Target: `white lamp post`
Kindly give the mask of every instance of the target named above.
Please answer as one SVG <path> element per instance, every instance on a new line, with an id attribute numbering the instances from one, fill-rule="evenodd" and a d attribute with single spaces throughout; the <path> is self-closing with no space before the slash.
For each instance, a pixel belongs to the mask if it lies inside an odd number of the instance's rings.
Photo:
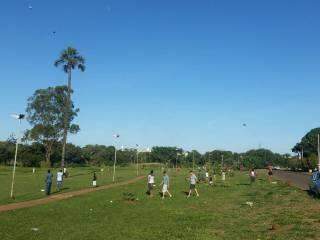
<path id="1" fill-rule="evenodd" d="M 115 139 L 115 154 L 114 159 L 113 174 L 113 182 L 115 182 L 115 175 L 116 161 L 117 153 L 116 140 L 121 136 L 118 134 L 114 134 L 113 136 Z"/>
<path id="2" fill-rule="evenodd" d="M 12 175 L 12 179 L 11 188 L 10 197 L 13 198 L 13 194 L 14 186 L 15 176 L 16 166 L 18 150 L 19 140 L 19 132 L 17 135 L 16 141 L 16 145 L 15 154 L 13 170 Z M 11 116 L 16 119 L 19 120 L 19 130 L 20 128 L 21 122 L 22 118 L 23 120 L 25 116 L 24 114 L 12 114 Z"/>
<path id="3" fill-rule="evenodd" d="M 138 157 L 139 153 L 139 148 L 138 150 L 139 146 L 140 145 L 136 144 L 136 152 L 137 150 L 136 159 L 136 173 L 138 177 L 139 173 L 139 162 L 138 164 L 139 157 L 138 159 L 139 155 Z"/>

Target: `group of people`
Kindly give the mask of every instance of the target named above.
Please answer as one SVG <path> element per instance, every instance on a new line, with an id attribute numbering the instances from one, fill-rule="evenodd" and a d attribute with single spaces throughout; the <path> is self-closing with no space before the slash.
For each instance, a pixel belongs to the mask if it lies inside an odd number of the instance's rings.
<path id="1" fill-rule="evenodd" d="M 257 174 L 254 168 L 251 168 L 249 174 L 251 184 L 254 183 L 257 176 Z M 270 165 L 267 169 L 267 173 L 269 182 L 273 181 L 272 180 L 273 173 L 272 168 Z"/>
<path id="2" fill-rule="evenodd" d="M 45 188 L 46 195 L 50 195 L 51 193 L 51 189 L 52 185 L 53 173 L 52 175 L 50 168 L 47 172 L 47 174 L 45 180 L 46 186 L 46 190 Z M 62 170 L 59 170 L 56 175 L 56 181 L 57 191 L 60 191 L 62 187 L 63 182 L 64 174 Z"/>
<path id="3" fill-rule="evenodd" d="M 170 183 L 170 179 L 166 171 L 163 171 L 163 176 L 162 181 L 159 186 L 162 186 L 162 190 L 161 191 L 162 195 L 162 199 L 164 199 L 166 194 L 168 194 L 171 199 L 172 195 L 169 191 Z M 189 188 L 188 197 L 187 195 L 188 199 L 194 191 L 195 192 L 197 197 L 199 197 L 199 194 L 196 187 L 197 182 L 198 178 L 197 177 L 192 170 L 191 172 L 190 170 L 190 174 L 188 179 L 190 183 Z M 153 197 L 153 191 L 155 186 L 155 178 L 153 170 L 151 170 L 147 178 L 147 194 L 151 197 Z"/>

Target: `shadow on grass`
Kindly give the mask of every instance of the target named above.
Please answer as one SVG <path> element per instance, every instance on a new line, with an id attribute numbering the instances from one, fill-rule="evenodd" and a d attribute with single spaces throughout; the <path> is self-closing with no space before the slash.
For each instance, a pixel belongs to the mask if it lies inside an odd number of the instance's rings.
<path id="1" fill-rule="evenodd" d="M 187 196 L 188 196 L 189 192 L 187 191 L 182 191 L 181 193 Z"/>
<path id="2" fill-rule="evenodd" d="M 248 183 L 238 183 L 235 185 L 240 186 L 249 186 L 253 184 Z"/>

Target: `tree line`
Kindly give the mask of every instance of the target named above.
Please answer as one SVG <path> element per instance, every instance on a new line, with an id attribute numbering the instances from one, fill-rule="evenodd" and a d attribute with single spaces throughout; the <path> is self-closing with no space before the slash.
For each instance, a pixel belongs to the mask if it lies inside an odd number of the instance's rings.
<path id="1" fill-rule="evenodd" d="M 311 129 L 308 133 L 304 135 L 300 141 L 292 148 L 292 152 L 296 154 L 296 156 L 290 159 L 290 164 L 293 169 L 299 169 L 303 170 L 314 169 L 317 167 L 318 161 L 318 135 L 320 135 L 320 128 L 313 128 L 315 129 Z"/>
<path id="2" fill-rule="evenodd" d="M 237 168 L 241 167 L 248 168 L 252 167 L 259 168 L 263 168 L 269 165 L 278 165 L 283 167 L 287 166 L 288 160 L 287 156 L 275 153 L 266 149 L 261 149 L 251 150 L 244 153 L 238 153 L 227 151 L 215 150 L 202 154 L 196 150 L 188 151 L 176 147 L 156 146 L 149 151 L 142 151 L 136 148 L 131 148 L 117 149 L 117 165 L 125 165 L 136 164 L 138 159 L 138 164 L 160 163 L 170 167 L 186 167 L 191 168 L 206 165 L 218 165 L 230 168 Z M 113 164 L 115 155 L 115 147 L 102 145 L 87 145 L 82 147 L 69 143 L 66 145 L 65 158 L 65 166 L 110 166 Z M 32 167 L 48 166 L 46 148 L 45 144 L 38 142 L 20 144 L 18 159 L 19 166 Z M 0 141 L 0 165 L 10 165 L 13 163 L 15 148 L 15 139 L 5 141 Z M 61 151 L 62 143 L 58 141 L 52 143 L 51 149 L 50 166 L 57 167 L 61 166 Z"/>

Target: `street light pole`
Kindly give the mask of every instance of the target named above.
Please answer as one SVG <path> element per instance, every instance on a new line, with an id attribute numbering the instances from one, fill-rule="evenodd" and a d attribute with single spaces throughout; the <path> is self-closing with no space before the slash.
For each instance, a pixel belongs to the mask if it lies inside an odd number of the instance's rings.
<path id="1" fill-rule="evenodd" d="M 193 151 L 193 172 L 194 170 L 195 161 L 194 156 L 194 149 Z"/>
<path id="2" fill-rule="evenodd" d="M 113 173 L 113 182 L 115 182 L 115 177 L 116 163 L 117 159 L 116 161 L 117 155 L 117 150 L 116 143 L 116 139 L 120 137 L 120 136 L 119 134 L 115 134 L 114 136 L 115 140 L 115 153 L 114 158 Z"/>
<path id="3" fill-rule="evenodd" d="M 115 182 L 115 170 L 116 164 L 117 150 L 116 145 L 115 147 L 115 152 L 114 159 L 113 174 L 113 182 Z"/>
<path id="4" fill-rule="evenodd" d="M 224 155 L 221 155 L 222 159 L 221 164 L 222 171 L 223 171 L 224 161 Z"/>
<path id="5" fill-rule="evenodd" d="M 138 177 L 139 173 L 139 161 L 138 163 L 139 157 L 139 146 L 140 145 L 136 144 L 136 174 Z"/>
<path id="6" fill-rule="evenodd" d="M 15 181 L 15 175 L 17 159 L 18 152 L 19 140 L 19 133 L 21 126 L 21 120 L 24 119 L 25 115 L 24 114 L 20 114 L 18 115 L 13 115 L 11 116 L 18 120 L 19 120 L 19 126 L 16 141 L 15 154 L 13 170 L 12 175 L 12 181 L 11 186 L 10 197 L 13 198 L 14 185 Z"/>

